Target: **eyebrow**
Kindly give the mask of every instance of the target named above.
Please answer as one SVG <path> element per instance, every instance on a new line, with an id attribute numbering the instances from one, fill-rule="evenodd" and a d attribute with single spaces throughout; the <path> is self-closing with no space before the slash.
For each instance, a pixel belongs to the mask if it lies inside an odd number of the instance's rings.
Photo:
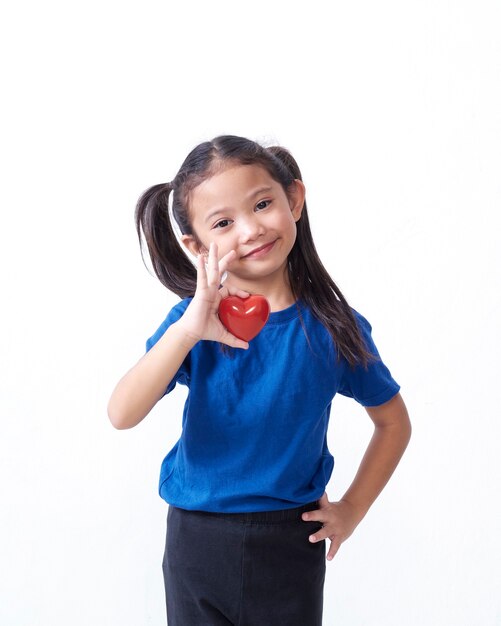
<path id="1" fill-rule="evenodd" d="M 245 200 L 249 200 L 261 194 L 262 193 L 272 191 L 272 186 L 264 186 L 256 189 L 251 192 L 246 196 Z M 222 207 L 210 212 L 206 217 L 204 221 L 208 222 L 216 216 L 229 210 L 231 210 L 227 207 Z"/>

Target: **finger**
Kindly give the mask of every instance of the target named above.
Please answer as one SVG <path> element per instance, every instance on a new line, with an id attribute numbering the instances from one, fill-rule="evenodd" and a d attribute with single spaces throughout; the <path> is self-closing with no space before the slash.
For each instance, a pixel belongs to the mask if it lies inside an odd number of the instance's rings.
<path id="1" fill-rule="evenodd" d="M 225 285 L 220 288 L 219 292 L 222 298 L 228 297 L 230 295 L 235 295 L 244 299 L 250 296 L 249 292 L 239 289 L 235 287 Z"/>
<path id="2" fill-rule="evenodd" d="M 196 265 L 197 273 L 197 289 L 203 289 L 207 288 L 207 276 L 204 258 L 202 254 L 197 255 L 197 267 Z"/>
<path id="3" fill-rule="evenodd" d="M 327 561 L 331 561 L 337 553 L 341 545 L 341 543 L 336 537 L 335 539 L 331 539 L 331 541 L 328 553 L 326 557 Z"/>
<path id="4" fill-rule="evenodd" d="M 220 273 L 218 260 L 217 255 L 218 249 L 216 244 L 213 242 L 210 244 L 209 251 L 207 268 L 208 278 L 208 284 L 211 285 L 217 284 L 219 287 L 220 281 Z"/>
<path id="5" fill-rule="evenodd" d="M 323 513 L 320 509 L 316 509 L 318 510 L 309 511 L 302 514 L 302 521 L 316 522 L 314 521 L 323 523 L 325 521 L 324 516 L 324 511 Z"/>
<path id="6" fill-rule="evenodd" d="M 303 521 L 314 521 L 325 522 L 325 508 L 330 504 L 327 495 L 325 491 L 322 496 L 318 501 L 319 508 L 315 510 L 306 512 L 302 514 Z"/>
<path id="7" fill-rule="evenodd" d="M 320 508 L 323 508 L 329 505 L 330 504 L 328 498 L 327 494 L 325 491 L 324 493 L 321 498 L 320 497 L 319 504 Z"/>
<path id="8" fill-rule="evenodd" d="M 312 543 L 318 543 L 318 542 L 326 539 L 329 537 L 328 533 L 322 525 L 322 528 L 320 529 L 312 535 L 309 536 L 309 541 Z"/>
<path id="9" fill-rule="evenodd" d="M 225 298 L 229 295 L 229 291 L 228 287 L 224 286 L 220 287 L 219 291 L 221 298 L 221 299 Z"/>
<path id="10" fill-rule="evenodd" d="M 250 293 L 246 291 L 236 288 L 237 287 L 228 286 L 227 290 L 229 294 L 238 296 L 239 297 L 244 299 L 250 296 Z"/>
<path id="11" fill-rule="evenodd" d="M 222 342 L 231 347 L 245 349 L 245 350 L 249 348 L 249 343 L 239 339 L 227 331 L 223 336 L 221 340 Z"/>
<path id="12" fill-rule="evenodd" d="M 219 269 L 222 275 L 223 274 L 227 271 L 227 270 L 229 266 L 235 259 L 237 255 L 235 250 L 230 250 L 227 254 L 223 256 L 219 262 Z"/>

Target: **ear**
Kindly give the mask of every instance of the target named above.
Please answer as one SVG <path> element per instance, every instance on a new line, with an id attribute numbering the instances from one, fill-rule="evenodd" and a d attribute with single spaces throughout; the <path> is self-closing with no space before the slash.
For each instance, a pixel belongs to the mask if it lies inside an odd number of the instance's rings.
<path id="1" fill-rule="evenodd" d="M 292 214 L 296 222 L 300 219 L 305 202 L 305 187 L 303 182 L 299 179 L 295 179 L 293 183 L 288 187 L 287 194 Z"/>
<path id="2" fill-rule="evenodd" d="M 209 251 L 192 235 L 188 235 L 186 234 L 181 236 L 181 240 L 183 244 L 192 255 L 196 257 L 200 254 L 205 254 Z"/>

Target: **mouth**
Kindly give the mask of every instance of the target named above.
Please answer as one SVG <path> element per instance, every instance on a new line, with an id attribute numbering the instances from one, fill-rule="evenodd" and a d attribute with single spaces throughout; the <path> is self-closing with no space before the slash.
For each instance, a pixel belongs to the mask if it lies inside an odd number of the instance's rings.
<path id="1" fill-rule="evenodd" d="M 243 259 L 248 258 L 257 258 L 263 256 L 269 252 L 274 246 L 277 240 L 274 241 L 259 247 L 253 250 L 247 254 L 242 257 Z"/>

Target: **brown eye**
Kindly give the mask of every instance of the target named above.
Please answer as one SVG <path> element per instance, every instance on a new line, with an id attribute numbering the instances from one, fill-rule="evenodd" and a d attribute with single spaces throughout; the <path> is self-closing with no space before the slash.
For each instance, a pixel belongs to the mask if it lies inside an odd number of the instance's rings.
<path id="1" fill-rule="evenodd" d="M 266 208 L 271 202 L 270 200 L 265 200 L 260 202 L 256 205 L 256 209 L 261 210 Z"/>
<path id="2" fill-rule="evenodd" d="M 226 220 L 222 220 L 215 224 L 214 228 L 224 228 L 230 224 L 232 222 L 229 220 L 224 219 Z"/>

